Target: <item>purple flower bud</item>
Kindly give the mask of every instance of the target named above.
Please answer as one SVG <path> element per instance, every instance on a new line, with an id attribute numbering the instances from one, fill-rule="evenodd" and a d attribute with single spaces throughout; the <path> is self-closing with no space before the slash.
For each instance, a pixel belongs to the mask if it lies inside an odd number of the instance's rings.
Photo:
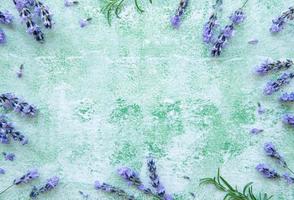
<path id="1" fill-rule="evenodd" d="M 96 190 L 101 190 L 105 192 L 111 193 L 121 197 L 123 197 L 129 200 L 135 200 L 135 197 L 131 195 L 128 194 L 128 193 L 121 189 L 117 187 L 104 183 L 100 183 L 99 181 L 95 181 L 94 186 Z"/>
<path id="2" fill-rule="evenodd" d="M 8 153 L 4 152 L 2 153 L 5 159 L 5 160 L 14 161 L 15 157 L 15 154 L 13 153 Z"/>
<path id="3" fill-rule="evenodd" d="M 202 33 L 203 37 L 203 41 L 206 43 L 210 43 L 211 42 L 213 37 L 213 33 L 217 25 L 217 17 L 216 13 L 213 13 L 210 17 L 208 22 L 204 25 L 203 34 Z"/>
<path id="4" fill-rule="evenodd" d="M 290 93 L 285 93 L 281 95 L 280 100 L 280 101 L 285 102 L 294 102 L 294 92 Z"/>
<path id="5" fill-rule="evenodd" d="M 184 13 L 186 8 L 187 8 L 188 4 L 188 0 L 180 0 L 180 3 L 175 15 L 171 18 L 171 24 L 174 28 L 178 28 L 180 25 L 181 19 Z"/>
<path id="6" fill-rule="evenodd" d="M 39 174 L 37 170 L 35 169 L 31 169 L 33 170 L 28 171 L 26 174 L 21 177 L 14 180 L 13 183 L 15 185 L 25 184 L 39 177 Z"/>
<path id="7" fill-rule="evenodd" d="M 79 21 L 80 27 L 83 28 L 89 24 L 89 22 L 93 19 L 91 18 L 86 18 L 88 19 L 83 19 Z"/>
<path id="8" fill-rule="evenodd" d="M 35 0 L 35 5 L 34 3 L 35 9 L 34 7 L 35 12 L 39 17 L 40 15 L 41 20 L 42 20 L 45 27 L 46 28 L 51 29 L 53 25 L 52 15 L 49 11 L 49 8 L 42 3 L 41 1 L 37 0 Z"/>
<path id="9" fill-rule="evenodd" d="M 260 164 L 256 166 L 256 170 L 259 172 L 266 178 L 272 179 L 280 177 L 280 175 L 274 170 L 269 168 L 267 165 L 263 164 Z"/>
<path id="10" fill-rule="evenodd" d="M 0 168 L 0 174 L 5 174 L 5 170 L 2 168 Z"/>
<path id="11" fill-rule="evenodd" d="M 0 28 L 0 44 L 2 44 L 6 43 L 6 35 L 4 31 Z"/>
<path id="12" fill-rule="evenodd" d="M 13 18 L 14 18 L 12 14 L 11 14 L 7 11 L 1 12 L 0 10 L 0 23 L 7 24 L 11 24 L 13 20 Z"/>
<path id="13" fill-rule="evenodd" d="M 268 82 L 265 88 L 264 89 L 264 94 L 269 95 L 270 95 L 277 91 L 281 89 L 282 87 L 283 86 L 290 83 L 290 80 L 294 77 L 294 73 L 285 73 L 281 75 L 277 80 Z"/>
<path id="14" fill-rule="evenodd" d="M 273 143 L 269 142 L 270 143 L 265 143 L 264 146 L 265 154 L 266 152 L 267 156 L 269 156 L 273 158 L 278 160 L 280 164 L 284 167 L 287 167 L 287 164 L 284 159 L 277 151 Z"/>
<path id="15" fill-rule="evenodd" d="M 286 172 L 283 176 L 283 177 L 286 181 L 288 184 L 293 184 L 294 182 L 294 178 L 292 177 L 287 173 Z"/>
<path id="16" fill-rule="evenodd" d="M 46 184 L 38 189 L 36 186 L 34 186 L 30 194 L 30 196 L 32 199 L 36 199 L 41 193 L 45 193 L 48 192 L 53 189 L 58 185 L 59 181 L 59 177 L 58 177 L 55 176 L 51 178 L 47 180 Z"/>
<path id="17" fill-rule="evenodd" d="M 273 20 L 272 21 L 272 25 L 270 29 L 270 32 L 275 33 L 279 32 L 284 29 L 284 28 L 286 24 L 287 20 L 293 20 L 294 18 L 294 8 L 292 7 L 290 7 L 288 11 L 283 12 L 281 16 Z"/>
<path id="18" fill-rule="evenodd" d="M 79 2 L 78 1 L 70 0 L 64 0 L 64 5 L 67 7 L 74 6 L 72 5 L 77 5 Z"/>
<path id="19" fill-rule="evenodd" d="M 257 110 L 258 114 L 263 114 L 265 112 L 265 108 L 262 107 L 260 103 L 258 103 L 258 107 Z"/>
<path id="20" fill-rule="evenodd" d="M 256 128 L 252 128 L 250 131 L 250 133 L 256 135 L 264 131 L 263 129 Z"/>
<path id="21" fill-rule="evenodd" d="M 283 117 L 283 121 L 284 123 L 293 127 L 294 127 L 294 115 L 290 114 L 285 114 Z"/>
<path id="22" fill-rule="evenodd" d="M 287 70 L 288 69 L 293 65 L 293 61 L 288 59 L 285 61 L 280 61 L 280 60 L 272 62 L 273 61 L 266 60 L 259 66 L 257 67 L 256 72 L 259 75 L 264 75 L 270 72 L 271 71 Z"/>
<path id="23" fill-rule="evenodd" d="M 245 20 L 246 17 L 245 14 L 242 9 L 239 9 L 237 10 L 229 17 L 232 22 L 236 25 L 240 24 L 241 23 Z"/>

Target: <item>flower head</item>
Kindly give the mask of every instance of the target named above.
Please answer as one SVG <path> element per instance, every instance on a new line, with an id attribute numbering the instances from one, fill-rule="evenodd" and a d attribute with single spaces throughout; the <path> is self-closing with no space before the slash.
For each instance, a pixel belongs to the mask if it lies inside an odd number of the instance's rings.
<path id="1" fill-rule="evenodd" d="M 35 12 L 39 17 L 40 15 L 41 20 L 42 20 L 45 27 L 46 28 L 51 29 L 53 25 L 52 14 L 50 12 L 48 7 L 44 5 L 41 1 L 37 0 L 35 0 L 35 5 L 34 3 L 35 9 L 34 7 Z"/>
<path id="2" fill-rule="evenodd" d="M 6 35 L 4 31 L 0 28 L 0 44 L 2 44 L 6 43 Z"/>
<path id="3" fill-rule="evenodd" d="M 117 187 L 110 185 L 106 183 L 100 183 L 99 181 L 95 181 L 94 186 L 96 190 L 100 190 L 110 193 L 112 193 L 118 196 L 123 197 L 124 197 L 129 200 L 135 200 L 135 197 L 133 196 L 128 194 L 128 193 L 121 189 Z"/>
<path id="4" fill-rule="evenodd" d="M 217 41 L 215 42 L 211 52 L 212 56 L 220 56 L 221 53 L 223 48 L 224 48 L 229 39 L 232 37 L 234 29 L 234 25 L 233 24 L 225 26 L 221 33 L 218 37 Z"/>
<path id="5" fill-rule="evenodd" d="M 11 24 L 13 20 L 13 18 L 14 18 L 12 14 L 7 11 L 1 12 L 0 10 L 0 23 L 7 24 Z"/>
<path id="6" fill-rule="evenodd" d="M 294 102 L 294 92 L 290 93 L 285 93 L 281 95 L 280 100 L 280 101 L 285 102 Z"/>
<path id="7" fill-rule="evenodd" d="M 287 22 L 287 20 L 293 20 L 294 18 L 294 8 L 292 7 L 290 7 L 288 11 L 283 12 L 282 15 L 273 20 L 272 21 L 272 26 L 270 28 L 270 32 L 275 33 L 279 32 L 283 30 Z"/>
<path id="8" fill-rule="evenodd" d="M 184 13 L 186 8 L 187 8 L 188 4 L 188 0 L 180 0 L 180 3 L 178 8 L 175 14 L 171 19 L 171 24 L 174 28 L 178 28 L 180 26 L 181 20 L 182 17 Z"/>
<path id="9" fill-rule="evenodd" d="M 241 23 L 245 20 L 246 17 L 245 14 L 242 9 L 239 9 L 237 10 L 229 17 L 232 22 L 237 25 Z"/>
<path id="10" fill-rule="evenodd" d="M 286 172 L 283 176 L 283 177 L 286 181 L 288 184 L 293 184 L 294 182 L 294 178 L 292 177 L 287 173 Z"/>
<path id="11" fill-rule="evenodd" d="M 265 88 L 264 89 L 264 94 L 269 95 L 270 95 L 277 91 L 281 89 L 282 87 L 283 86 L 290 83 L 290 80 L 294 77 L 294 73 L 283 73 L 277 80 L 268 82 Z"/>
<path id="12" fill-rule="evenodd" d="M 35 169 L 31 169 L 33 170 L 29 170 L 26 174 L 21 177 L 14 180 L 13 183 L 15 185 L 25 184 L 39 177 L 39 174 L 37 170 Z"/>
<path id="13" fill-rule="evenodd" d="M 271 179 L 280 177 L 278 173 L 274 170 L 269 168 L 267 165 L 263 164 L 259 164 L 256 166 L 256 170 L 262 174 L 265 178 L 267 178 Z"/>
<path id="14" fill-rule="evenodd" d="M 15 157 L 15 154 L 13 153 L 8 153 L 4 152 L 2 153 L 5 159 L 5 160 L 14 161 Z"/>
<path id="15" fill-rule="evenodd" d="M 286 114 L 282 117 L 284 118 L 282 119 L 284 123 L 293 127 L 294 127 L 294 115 L 290 114 Z"/>
<path id="16" fill-rule="evenodd" d="M 203 34 L 202 33 L 203 39 L 203 41 L 207 43 L 210 43 L 211 42 L 213 37 L 213 33 L 215 29 L 215 28 L 217 25 L 217 17 L 216 13 L 213 13 L 210 17 L 208 22 L 204 25 Z"/>
<path id="17" fill-rule="evenodd" d="M 47 180 L 46 184 L 39 188 L 39 190 L 35 185 L 33 188 L 30 194 L 30 196 L 32 199 L 36 199 L 40 194 L 41 193 L 45 193 L 53 189 L 58 185 L 59 181 L 59 177 L 54 176 L 54 177 L 51 178 Z"/>
<path id="18" fill-rule="evenodd" d="M 259 75 L 264 75 L 270 72 L 270 71 L 274 71 L 285 70 L 289 68 L 293 65 L 293 61 L 288 59 L 285 61 L 279 61 L 281 60 L 275 61 L 265 60 L 261 65 L 257 67 L 256 72 Z"/>
<path id="19" fill-rule="evenodd" d="M 269 142 L 270 143 L 265 143 L 264 146 L 264 150 L 267 155 L 278 160 L 280 164 L 284 167 L 287 167 L 287 164 L 282 156 L 277 152 L 276 148 L 273 143 Z"/>

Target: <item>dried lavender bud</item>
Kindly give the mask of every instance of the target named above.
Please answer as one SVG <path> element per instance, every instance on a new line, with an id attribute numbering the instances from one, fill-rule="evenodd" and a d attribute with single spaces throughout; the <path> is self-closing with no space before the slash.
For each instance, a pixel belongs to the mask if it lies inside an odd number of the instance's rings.
<path id="1" fill-rule="evenodd" d="M 67 7 L 74 6 L 72 5 L 77 5 L 79 2 L 78 1 L 70 0 L 64 0 L 64 5 Z"/>
<path id="2" fill-rule="evenodd" d="M 280 101 L 285 102 L 294 102 L 294 92 L 290 93 L 285 93 L 281 95 L 280 100 Z"/>
<path id="3" fill-rule="evenodd" d="M 180 0 L 180 3 L 175 15 L 173 16 L 171 20 L 171 24 L 174 28 L 178 28 L 180 26 L 181 20 L 182 17 L 184 13 L 186 8 L 187 8 L 188 4 L 188 0 Z"/>
<path id="4" fill-rule="evenodd" d="M 135 197 L 131 195 L 128 194 L 128 193 L 121 189 L 117 187 L 104 183 L 101 184 L 99 181 L 95 181 L 94 186 L 96 190 L 101 190 L 105 192 L 111 193 L 121 197 L 123 197 L 129 200 L 135 200 Z"/>
<path id="5" fill-rule="evenodd" d="M 253 39 L 249 41 L 248 40 L 248 44 L 250 44 L 254 45 L 258 43 L 260 41 L 257 39 Z"/>
<path id="6" fill-rule="evenodd" d="M 242 9 L 239 9 L 237 10 L 229 17 L 232 22 L 236 25 L 240 24 L 241 23 L 245 20 L 246 17 L 245 14 Z"/>
<path id="7" fill-rule="evenodd" d="M 14 161 L 15 157 L 15 154 L 13 153 L 8 153 L 4 152 L 2 153 L 5 159 L 5 160 Z"/>
<path id="8" fill-rule="evenodd" d="M 1 175 L 5 174 L 5 170 L 2 168 L 0 168 L 0 174 L 3 174 Z"/>
<path id="9" fill-rule="evenodd" d="M 279 178 L 280 176 L 274 169 L 270 169 L 267 165 L 264 164 L 260 164 L 256 166 L 256 170 L 262 174 L 265 178 L 273 179 L 275 178 Z"/>
<path id="10" fill-rule="evenodd" d="M 287 167 L 287 164 L 282 156 L 277 152 L 276 148 L 273 143 L 269 142 L 270 143 L 266 143 L 264 144 L 264 148 L 266 155 L 267 155 L 273 158 L 278 160 L 280 164 L 284 167 Z"/>
<path id="11" fill-rule="evenodd" d="M 46 28 L 47 28 L 51 29 L 53 25 L 52 16 L 52 15 L 49 11 L 48 7 L 44 5 L 41 1 L 37 0 L 35 0 L 35 4 L 34 2 L 35 9 L 34 9 L 36 14 L 41 17 L 42 20 L 45 27 Z"/>
<path id="12" fill-rule="evenodd" d="M 0 11 L 0 23 L 5 24 L 11 24 L 13 22 L 13 18 L 14 18 L 12 14 L 7 11 Z"/>
<path id="13" fill-rule="evenodd" d="M 30 194 L 30 196 L 32 199 L 36 199 L 41 193 L 45 193 L 48 192 L 53 189 L 58 185 L 59 181 L 59 177 L 58 177 L 55 176 L 51 178 L 47 180 L 46 184 L 38 189 L 36 186 L 34 186 Z"/>
<path id="14" fill-rule="evenodd" d="M 16 73 L 18 78 L 22 78 L 23 74 L 24 66 L 25 65 L 21 64 L 17 73 Z"/>
<path id="15" fill-rule="evenodd" d="M 81 19 L 79 22 L 81 28 L 83 28 L 87 26 L 92 19 L 93 18 L 89 18 L 85 19 Z"/>
<path id="16" fill-rule="evenodd" d="M 293 65 L 293 61 L 288 59 L 286 61 L 282 61 L 278 60 L 279 61 L 273 61 L 265 60 L 261 65 L 257 67 L 256 72 L 259 75 L 264 75 L 270 72 L 271 71 L 287 70 L 288 69 Z"/>
<path id="17" fill-rule="evenodd" d="M 264 89 L 264 94 L 269 95 L 270 95 L 277 91 L 281 89 L 282 87 L 283 86 L 290 83 L 290 80 L 294 77 L 294 73 L 285 73 L 281 75 L 276 81 L 272 81 L 268 82 L 265 88 Z"/>
<path id="18" fill-rule="evenodd" d="M 21 177 L 14 180 L 13 183 L 15 185 L 25 184 L 39 177 L 39 174 L 37 170 L 35 169 L 31 169 L 33 170 L 29 170 L 26 174 Z"/>
<path id="19" fill-rule="evenodd" d="M 12 124 L 13 123 L 8 122 L 5 116 L 4 115 L 0 115 L 0 143 L 7 144 L 10 142 L 9 136 L 10 137 L 14 138 L 12 139 L 19 142 L 23 145 L 27 144 L 28 143 L 28 139 L 22 134 L 18 131 L 17 132 Z"/>
<path id="20" fill-rule="evenodd" d="M 213 36 L 213 34 L 217 25 L 217 14 L 215 13 L 213 13 L 210 17 L 208 22 L 204 25 L 203 34 L 202 33 L 203 39 L 203 40 L 205 43 L 209 43 L 212 42 Z"/>
<path id="21" fill-rule="evenodd" d="M 89 194 L 85 194 L 84 192 L 80 191 L 79 190 L 79 194 L 84 198 L 82 199 L 88 199 L 89 198 Z"/>
<path id="22" fill-rule="evenodd" d="M 287 114 L 283 116 L 283 121 L 284 123 L 293 127 L 294 127 L 294 115 L 290 114 Z"/>
<path id="23" fill-rule="evenodd" d="M 258 114 L 263 114 L 265 112 L 265 108 L 262 107 L 260 103 L 258 103 L 258 107 L 257 110 Z"/>
<path id="24" fill-rule="evenodd" d="M 149 158 L 147 162 L 148 169 L 149 173 L 149 179 L 150 177 L 152 187 L 155 188 L 156 192 L 156 193 L 161 199 L 166 200 L 172 200 L 173 198 L 168 194 L 166 194 L 166 192 L 165 188 L 160 181 L 159 176 L 158 176 L 156 167 L 154 159 L 150 158 Z"/>
<path id="25" fill-rule="evenodd" d="M 288 184 L 293 184 L 294 182 L 294 177 L 291 177 L 290 174 L 286 173 L 283 175 L 283 177 L 286 181 Z"/>
<path id="26" fill-rule="evenodd" d="M 6 35 L 4 31 L 0 28 L 0 44 L 2 44 L 6 43 Z"/>
<path id="27" fill-rule="evenodd" d="M 250 133 L 256 135 L 264 131 L 263 129 L 256 128 L 252 128 L 250 131 Z"/>
<path id="28" fill-rule="evenodd" d="M 229 39 L 232 37 L 234 29 L 234 25 L 232 23 L 231 25 L 227 25 L 222 31 L 218 37 L 217 41 L 215 42 L 211 52 L 212 56 L 220 56 L 221 53 L 223 48 L 224 48 Z"/>
<path id="29" fill-rule="evenodd" d="M 37 108 L 33 105 L 31 105 L 28 103 L 15 96 L 14 94 L 10 93 L 5 93 L 0 95 L 0 104 L 6 109 L 12 110 L 24 116 L 31 117 L 32 117 L 36 116 L 37 110 Z"/>
<path id="30" fill-rule="evenodd" d="M 270 32 L 275 33 L 279 32 L 283 30 L 287 22 L 287 20 L 293 20 L 294 18 L 294 7 L 290 7 L 288 11 L 283 12 L 281 16 L 277 17 L 277 18 L 272 20 L 272 25 L 270 29 Z"/>

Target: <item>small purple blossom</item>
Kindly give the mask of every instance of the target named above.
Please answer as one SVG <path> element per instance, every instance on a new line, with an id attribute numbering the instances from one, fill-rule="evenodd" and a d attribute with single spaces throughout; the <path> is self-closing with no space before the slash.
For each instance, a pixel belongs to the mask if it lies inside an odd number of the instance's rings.
<path id="1" fill-rule="evenodd" d="M 4 31 L 0 28 L 0 44 L 2 44 L 6 43 L 6 35 Z"/>
<path id="2" fill-rule="evenodd" d="M 258 106 L 257 110 L 258 114 L 262 114 L 265 113 L 265 108 L 261 106 L 261 105 L 258 101 L 258 105 L 257 103 Z"/>
<path id="3" fill-rule="evenodd" d="M 100 183 L 99 181 L 95 181 L 94 186 L 96 190 L 101 190 L 105 192 L 111 193 L 121 197 L 123 197 L 129 200 L 135 200 L 135 197 L 133 195 L 129 195 L 128 193 L 121 189 L 117 187 L 110 185 L 106 183 Z"/>
<path id="4" fill-rule="evenodd" d="M 270 169 L 266 164 L 259 164 L 256 166 L 256 170 L 259 172 L 266 178 L 272 179 L 280 177 L 280 176 L 274 169 Z"/>
<path id="5" fill-rule="evenodd" d="M 203 32 L 202 37 L 203 35 L 203 40 L 205 43 L 209 43 L 211 42 L 213 37 L 213 33 L 217 25 L 217 14 L 215 13 L 213 13 L 210 17 L 208 22 L 204 25 Z"/>
<path id="6" fill-rule="evenodd" d="M 45 193 L 48 192 L 53 189 L 58 185 L 59 181 L 59 177 L 55 176 L 47 180 L 46 184 L 40 187 L 39 190 L 35 185 L 33 188 L 30 194 L 30 196 L 32 199 L 36 199 L 41 193 Z"/>
<path id="7" fill-rule="evenodd" d="M 232 37 L 234 29 L 234 25 L 232 23 L 231 25 L 227 25 L 222 31 L 220 35 L 218 37 L 217 41 L 215 42 L 213 47 L 211 51 L 212 56 L 220 56 L 221 53 L 223 48 L 224 48 L 229 39 Z"/>
<path id="8" fill-rule="evenodd" d="M 184 13 L 186 8 L 187 8 L 188 4 L 188 0 L 180 0 L 180 3 L 175 15 L 171 18 L 171 25 L 175 28 L 179 28 L 181 21 L 181 19 Z"/>
<path id="9" fill-rule="evenodd" d="M 263 129 L 256 128 L 252 128 L 250 131 L 251 134 L 256 135 L 264 131 Z"/>
<path id="10" fill-rule="evenodd" d="M 79 22 L 81 28 L 83 28 L 87 26 L 92 19 L 93 18 L 89 18 L 85 19 L 81 19 Z"/>
<path id="11" fill-rule="evenodd" d="M 284 167 L 287 167 L 287 164 L 283 157 L 280 155 L 276 149 L 276 148 L 273 143 L 269 142 L 270 143 L 265 143 L 264 146 L 264 150 L 266 154 L 266 155 L 278 160 L 280 164 Z"/>
<path id="12" fill-rule="evenodd" d="M 245 14 L 242 9 L 239 9 L 237 10 L 229 17 L 232 22 L 236 25 L 240 24 L 241 23 L 245 20 L 246 17 Z"/>
<path id="13" fill-rule="evenodd" d="M 281 16 L 277 17 L 277 18 L 272 20 L 272 25 L 270 29 L 270 32 L 275 33 L 279 32 L 283 30 L 287 22 L 287 20 L 293 20 L 294 18 L 294 7 L 290 7 L 288 10 L 288 11 L 283 12 Z"/>
<path id="14" fill-rule="evenodd" d="M 11 24 L 13 22 L 13 18 L 14 18 L 12 14 L 10 12 L 6 11 L 0 11 L 0 23 L 5 24 Z"/>
<path id="15" fill-rule="evenodd" d="M 35 9 L 35 13 L 39 16 L 40 16 L 40 17 L 43 22 L 45 28 L 51 29 L 53 25 L 52 14 L 50 12 L 48 7 L 44 5 L 41 1 L 37 0 L 35 0 L 34 7 L 35 5 L 34 11 Z"/>
<path id="16" fill-rule="evenodd" d="M 0 168 L 0 174 L 3 174 L 1 175 L 5 174 L 5 170 L 2 168 Z"/>
<path id="17" fill-rule="evenodd" d="M 15 185 L 25 184 L 39 177 L 39 174 L 37 170 L 35 169 L 31 169 L 33 170 L 29 170 L 26 174 L 21 177 L 14 180 L 13 183 Z"/>
<path id="18" fill-rule="evenodd" d="M 294 127 L 294 115 L 292 114 L 286 114 L 282 117 L 284 118 L 282 119 L 284 123 L 293 127 Z"/>
<path id="19" fill-rule="evenodd" d="M 2 153 L 5 159 L 5 160 L 14 161 L 15 157 L 15 154 L 13 153 L 8 153 L 4 152 Z"/>
<path id="20" fill-rule="evenodd" d="M 294 182 L 294 178 L 289 175 L 291 174 L 285 173 L 283 176 L 283 177 L 286 181 L 288 184 L 293 184 Z"/>
<path id="21" fill-rule="evenodd" d="M 73 0 L 64 0 L 64 5 L 67 7 L 74 6 L 72 5 L 76 5 L 80 2 Z"/>
<path id="22" fill-rule="evenodd" d="M 269 95 L 270 95 L 277 91 L 281 89 L 283 85 L 289 84 L 291 79 L 294 78 L 294 73 L 283 73 L 277 80 L 268 82 L 265 88 L 264 89 L 264 94 Z"/>
<path id="23" fill-rule="evenodd" d="M 280 101 L 285 102 L 294 102 L 294 92 L 290 92 L 292 93 L 283 93 L 280 98 Z"/>
<path id="24" fill-rule="evenodd" d="M 12 110 L 24 116 L 31 117 L 32 117 L 36 116 L 37 112 L 37 108 L 33 105 L 31 105 L 28 103 L 15 96 L 14 94 L 10 93 L 5 93 L 0 95 L 0 103 L 5 109 Z"/>
<path id="25" fill-rule="evenodd" d="M 293 65 L 293 61 L 288 59 L 285 61 L 279 61 L 281 60 L 275 61 L 265 60 L 261 65 L 257 67 L 256 72 L 259 75 L 264 75 L 270 72 L 271 71 L 287 70 L 288 69 Z"/>

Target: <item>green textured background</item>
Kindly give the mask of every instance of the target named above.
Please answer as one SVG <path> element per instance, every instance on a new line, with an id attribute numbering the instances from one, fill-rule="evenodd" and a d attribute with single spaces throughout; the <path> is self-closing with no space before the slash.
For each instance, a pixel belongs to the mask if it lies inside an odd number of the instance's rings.
<path id="1" fill-rule="evenodd" d="M 34 167 L 38 168 L 41 174 L 39 179 L 30 184 L 13 188 L 0 197 L 1 200 L 26 200 L 32 184 L 42 184 L 49 176 L 57 175 L 61 177 L 61 184 L 55 191 L 42 195 L 40 199 L 57 200 L 62 199 L 77 200 L 82 199 L 78 193 L 79 189 L 90 194 L 90 199 L 106 200 L 119 198 L 93 190 L 93 182 L 98 179 L 124 188 L 144 200 L 152 199 L 128 187 L 116 174 L 116 169 L 121 166 L 129 166 L 140 172 L 143 180 L 147 183 L 146 157 L 151 154 L 156 158 L 160 176 L 169 193 L 173 193 L 176 200 L 186 200 L 193 199 L 188 192 L 194 192 L 197 200 L 220 200 L 225 195 L 210 187 L 199 187 L 199 178 L 215 176 L 218 166 L 229 181 L 240 187 L 253 180 L 256 191 L 267 192 L 275 195 L 274 200 L 294 200 L 294 189 L 283 181 L 272 181 L 264 179 L 254 169 L 259 162 L 266 162 L 283 173 L 283 169 L 278 164 L 264 155 L 262 147 L 265 141 L 273 141 L 285 157 L 290 167 L 294 168 L 294 139 L 293 130 L 282 125 L 280 118 L 283 113 L 294 109 L 290 106 L 281 105 L 277 100 L 278 96 L 266 97 L 262 94 L 262 88 L 271 76 L 260 78 L 253 75 L 253 67 L 266 58 L 293 58 L 293 43 L 294 25 L 289 24 L 285 30 L 276 36 L 272 36 L 268 30 L 272 19 L 288 8 L 293 1 L 287 0 L 250 0 L 246 8 L 247 20 L 239 27 L 230 43 L 220 58 L 211 58 L 207 47 L 202 42 L 201 35 L 203 24 L 207 21 L 213 2 L 206 0 L 191 1 L 185 18 L 179 30 L 174 30 L 170 27 L 169 20 L 178 5 L 178 0 L 156 1 L 151 5 L 144 3 L 145 13 L 141 15 L 136 12 L 131 1 L 121 13 L 122 20 L 113 20 L 113 25 L 109 27 L 104 16 L 100 11 L 102 4 L 99 0 L 80 0 L 80 5 L 72 8 L 64 8 L 62 0 L 45 0 L 54 14 L 55 26 L 52 31 L 46 31 L 46 44 L 38 44 L 25 31 L 10 0 L 1 0 L 0 10 L 7 9 L 15 14 L 16 19 L 12 27 L 1 26 L 7 34 L 8 38 L 7 44 L 0 47 L 0 92 L 12 92 L 37 105 L 41 112 L 36 119 L 25 119 L 11 112 L 7 114 L 18 130 L 22 131 L 29 137 L 30 143 L 25 147 L 14 142 L 9 145 L 0 145 L 0 151 L 14 152 L 17 159 L 12 163 L 0 158 L 0 166 L 8 171 L 5 175 L 0 176 L 0 187 L 4 188 L 12 183 L 13 179 Z M 220 22 L 223 25 L 228 22 L 227 16 L 241 5 L 242 1 L 225 0 L 223 12 Z M 79 18 L 93 17 L 93 23 L 84 29 L 79 28 Z M 24 79 L 17 79 L 15 73 L 21 63 L 25 64 Z M 261 102 L 267 109 L 266 114 L 258 116 L 256 112 L 257 102 Z M 257 136 L 250 135 L 249 130 L 253 127 L 265 128 L 265 132 Z M 260 43 L 254 46 L 247 44 L 248 40 L 258 38 Z M 185 180 L 182 176 L 189 176 L 191 181 Z M 284 89 L 290 91 L 294 84 Z"/>

